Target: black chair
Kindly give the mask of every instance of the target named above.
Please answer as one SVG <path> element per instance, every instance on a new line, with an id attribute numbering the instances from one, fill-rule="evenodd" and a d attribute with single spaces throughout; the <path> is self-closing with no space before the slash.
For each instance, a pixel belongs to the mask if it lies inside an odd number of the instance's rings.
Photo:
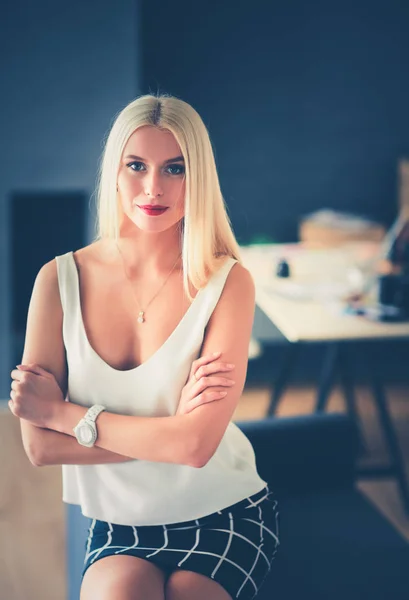
<path id="1" fill-rule="evenodd" d="M 359 434 L 353 420 L 345 414 L 331 413 L 316 413 L 304 416 L 275 418 L 237 423 L 253 444 L 259 474 L 276 494 L 280 512 L 280 544 L 270 572 L 256 600 L 409 600 L 409 544 L 363 494 L 355 486 L 356 461 L 359 449 Z"/>

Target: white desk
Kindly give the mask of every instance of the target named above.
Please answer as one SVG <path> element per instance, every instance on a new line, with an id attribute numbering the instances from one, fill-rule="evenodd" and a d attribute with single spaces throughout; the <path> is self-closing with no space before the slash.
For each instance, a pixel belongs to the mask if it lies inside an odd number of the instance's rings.
<path id="1" fill-rule="evenodd" d="M 401 323 L 376 322 L 363 317 L 342 314 L 341 308 L 324 301 L 309 297 L 309 290 L 317 286 L 317 297 L 321 286 L 324 291 L 330 291 L 332 279 L 334 287 L 342 287 L 342 275 L 353 261 L 354 247 L 350 247 L 349 251 L 335 250 L 331 251 L 309 250 L 302 251 L 299 244 L 242 247 L 241 251 L 244 264 L 252 274 L 256 285 L 256 303 L 290 342 L 304 341 L 328 341 L 400 338 L 409 338 L 409 322 Z M 294 275 L 288 280 L 275 277 L 275 268 L 278 260 L 283 257 L 288 258 Z M 295 290 L 301 289 L 299 299 L 293 299 L 289 293 L 293 283 Z M 339 278 L 324 275 L 333 272 L 338 268 L 340 272 Z M 305 297 L 301 293 L 304 285 L 306 290 Z M 323 280 L 327 281 L 322 285 Z"/>
<path id="2" fill-rule="evenodd" d="M 393 339 L 409 339 L 409 322 L 395 323 L 377 322 L 361 317 L 343 314 L 341 302 L 335 296 L 341 297 L 346 288 L 347 275 L 352 265 L 359 263 L 376 253 L 375 245 L 357 245 L 335 250 L 308 250 L 300 244 L 286 245 L 266 245 L 240 248 L 244 264 L 252 274 L 256 288 L 256 303 L 290 343 L 281 369 L 275 382 L 267 416 L 273 415 L 289 379 L 298 354 L 305 344 L 323 342 L 327 344 L 327 350 L 318 387 L 316 411 L 324 411 L 338 370 L 348 410 L 359 428 L 359 418 L 357 414 L 349 352 L 352 343 Z M 376 345 L 371 344 L 359 356 L 359 362 L 365 368 L 392 461 L 390 467 L 377 467 L 356 471 L 359 476 L 379 477 L 396 476 L 405 509 L 409 515 L 409 488 L 406 480 L 404 462 L 388 407 L 379 372 L 382 365 L 375 362 L 374 350 Z M 275 276 L 277 262 L 283 257 L 290 263 L 291 277 L 283 280 Z M 296 299 L 288 294 L 291 290 L 296 294 Z"/>

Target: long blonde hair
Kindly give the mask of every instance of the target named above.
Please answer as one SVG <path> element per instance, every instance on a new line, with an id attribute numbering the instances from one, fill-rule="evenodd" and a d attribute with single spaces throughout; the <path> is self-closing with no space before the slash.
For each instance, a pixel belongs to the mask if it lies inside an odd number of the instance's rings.
<path id="1" fill-rule="evenodd" d="M 166 94 L 139 96 L 117 114 L 106 140 L 100 163 L 96 190 L 97 208 L 97 232 L 94 241 L 107 238 L 119 239 L 119 228 L 123 214 L 122 208 L 117 198 L 116 188 L 118 168 L 126 142 L 135 130 L 146 125 L 157 127 L 171 132 L 180 146 L 185 163 L 186 182 L 185 211 L 181 226 L 182 257 L 184 290 L 188 298 L 192 301 L 188 281 L 198 290 L 206 284 L 210 276 L 218 270 L 227 255 L 236 259 L 241 263 L 239 246 L 234 235 L 221 191 L 212 147 L 208 132 L 200 116 L 191 105 L 173 96 Z"/>

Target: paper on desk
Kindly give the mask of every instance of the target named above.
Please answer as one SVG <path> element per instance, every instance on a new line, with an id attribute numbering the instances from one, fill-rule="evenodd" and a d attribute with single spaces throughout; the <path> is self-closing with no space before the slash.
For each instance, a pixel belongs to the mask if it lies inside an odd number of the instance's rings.
<path id="1" fill-rule="evenodd" d="M 325 281 L 306 283 L 308 282 L 297 282 L 290 279 L 279 279 L 277 278 L 262 285 L 262 287 L 268 294 L 276 294 L 291 299 L 301 301 L 317 301 L 325 303 L 333 301 L 339 301 L 351 294 L 351 285 L 349 282 L 335 281 Z"/>

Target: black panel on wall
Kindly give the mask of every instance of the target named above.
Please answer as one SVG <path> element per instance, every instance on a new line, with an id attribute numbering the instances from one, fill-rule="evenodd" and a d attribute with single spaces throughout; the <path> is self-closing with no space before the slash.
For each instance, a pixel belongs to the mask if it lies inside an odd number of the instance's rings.
<path id="1" fill-rule="evenodd" d="M 86 237 L 86 212 L 88 195 L 84 192 L 48 192 L 17 192 L 11 194 L 10 205 L 11 283 L 11 290 L 13 353 L 16 361 L 21 360 L 24 342 L 28 307 L 36 275 L 42 266 L 57 256 L 84 246 Z"/>
<path id="2" fill-rule="evenodd" d="M 287 2 L 237 0 L 231 3 L 211 0 L 199 4 L 190 0 L 180 0 L 177 5 L 159 0 L 142 0 L 143 93 L 161 91 L 173 94 L 192 104 L 202 116 L 214 143 L 222 189 L 236 235 L 245 242 L 258 233 L 277 241 L 296 241 L 299 221 L 303 215 L 322 208 L 350 211 L 372 218 L 389 226 L 397 215 L 397 160 L 409 152 L 409 2 L 400 0 L 347 0 L 343 2 L 294 0 Z"/>

